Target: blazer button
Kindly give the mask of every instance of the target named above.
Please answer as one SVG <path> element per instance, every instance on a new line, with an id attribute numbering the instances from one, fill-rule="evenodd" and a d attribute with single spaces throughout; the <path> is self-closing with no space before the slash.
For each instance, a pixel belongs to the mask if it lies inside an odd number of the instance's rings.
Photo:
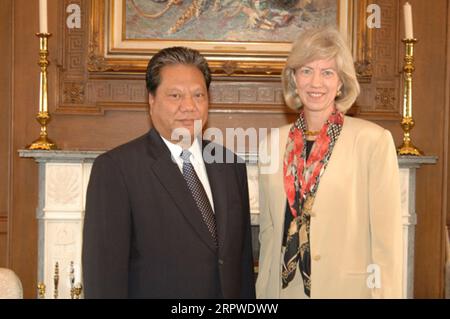
<path id="1" fill-rule="evenodd" d="M 321 258 L 321 256 L 317 254 L 318 255 L 314 255 L 313 259 L 316 261 L 319 261 Z"/>
<path id="2" fill-rule="evenodd" d="M 222 259 L 219 259 L 218 261 L 219 265 L 223 265 L 223 263 L 224 263 Z"/>

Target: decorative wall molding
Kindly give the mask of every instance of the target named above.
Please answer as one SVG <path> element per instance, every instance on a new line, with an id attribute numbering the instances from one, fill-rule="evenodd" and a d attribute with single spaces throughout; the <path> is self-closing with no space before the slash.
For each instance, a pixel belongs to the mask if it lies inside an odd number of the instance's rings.
<path id="1" fill-rule="evenodd" d="M 83 195 L 82 190 L 82 178 L 83 168 L 82 164 L 73 164 L 47 163 L 45 172 L 46 186 L 45 194 L 46 210 L 49 211 L 58 211 L 62 210 L 69 211 L 78 211 L 82 210 L 82 199 Z"/>
<path id="2" fill-rule="evenodd" d="M 401 78 L 398 68 L 399 60 L 398 53 L 398 49 L 401 44 L 398 35 L 398 30 L 399 2 L 392 0 L 381 0 L 377 2 L 381 9 L 381 23 L 382 27 L 378 29 L 371 29 L 367 36 L 367 41 L 372 41 L 371 50 L 368 54 L 373 62 L 371 65 L 361 67 L 367 67 L 371 69 L 372 79 L 370 83 L 361 83 L 361 94 L 358 100 L 359 109 L 358 114 L 364 118 L 391 121 L 398 121 L 401 117 L 401 105 L 399 97 L 401 93 L 399 89 Z"/>
<path id="3" fill-rule="evenodd" d="M 376 107 L 374 107 L 378 110 L 384 110 L 393 111 L 397 110 L 395 102 L 397 101 L 396 96 L 396 92 L 395 88 L 376 88 L 376 97 L 375 95 Z"/>
<path id="4" fill-rule="evenodd" d="M 66 104 L 84 104 L 85 98 L 85 83 L 83 82 L 64 82 L 63 85 L 63 103 Z"/>
<path id="5" fill-rule="evenodd" d="M 372 61 L 372 49 L 374 45 L 372 38 L 373 29 L 367 27 L 367 23 L 366 19 L 367 13 L 368 0 L 358 0 L 358 4 L 357 8 L 358 10 L 356 22 L 357 24 L 356 28 L 357 32 L 356 37 L 356 48 L 354 48 L 354 52 L 355 68 L 356 72 L 359 82 L 364 83 L 370 83 L 372 79 L 373 74 Z"/>
<path id="6" fill-rule="evenodd" d="M 47 288 L 45 293 L 46 298 L 52 298 L 53 288 L 54 286 L 52 280 L 54 278 L 55 266 L 58 261 L 59 273 L 58 298 L 68 299 L 70 295 L 70 264 L 73 260 L 74 264 L 75 282 L 82 282 L 81 262 L 82 240 L 82 232 L 80 232 L 83 223 L 82 217 L 77 220 L 70 220 L 63 218 L 58 220 L 52 219 L 48 219 L 43 221 L 45 232 L 45 239 L 44 244 L 46 248 L 44 252 L 44 275 L 38 279 L 45 283 Z"/>
<path id="7" fill-rule="evenodd" d="M 144 73 L 145 61 L 139 64 L 129 59 L 112 55 L 106 59 L 104 54 L 105 44 L 104 34 L 106 23 L 104 13 L 92 17 L 91 12 L 104 12 L 106 2 L 102 0 L 65 0 L 59 2 L 59 47 L 60 61 L 57 74 L 59 91 L 58 90 L 55 114 L 102 115 L 108 110 L 123 111 L 147 111 L 147 96 Z M 356 70 L 361 84 L 361 95 L 358 99 L 355 115 L 370 119 L 398 120 L 400 116 L 398 60 L 398 37 L 397 19 L 400 5 L 394 0 L 380 0 L 377 4 L 382 8 L 382 29 L 369 29 L 364 26 L 368 0 L 361 0 L 356 8 L 357 47 L 354 48 Z M 277 114 L 292 113 L 284 104 L 279 75 L 274 77 L 274 70 L 261 69 L 261 65 L 250 60 L 239 64 L 230 60 L 218 64 L 211 60 L 211 67 L 215 70 L 210 93 L 211 97 L 210 113 L 230 113 Z M 78 4 L 81 9 L 81 28 L 69 29 L 65 23 L 67 18 L 66 7 L 71 4 Z M 240 78 L 237 70 L 254 74 L 253 78 Z M 277 69 L 281 69 L 282 65 L 273 65 Z"/>

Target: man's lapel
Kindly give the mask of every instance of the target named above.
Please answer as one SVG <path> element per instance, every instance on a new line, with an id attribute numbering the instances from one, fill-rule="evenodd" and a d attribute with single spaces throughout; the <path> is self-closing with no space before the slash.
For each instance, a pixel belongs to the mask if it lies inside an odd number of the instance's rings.
<path id="1" fill-rule="evenodd" d="M 159 135 L 153 128 L 149 133 L 149 140 L 150 144 L 148 150 L 149 155 L 152 159 L 150 166 L 151 171 L 154 173 L 160 182 L 170 195 L 176 205 L 184 216 L 187 221 L 194 229 L 200 237 L 207 245 L 211 250 L 216 251 L 216 247 L 212 238 L 198 208 L 176 163 L 172 161 L 170 151 L 169 151 Z"/>

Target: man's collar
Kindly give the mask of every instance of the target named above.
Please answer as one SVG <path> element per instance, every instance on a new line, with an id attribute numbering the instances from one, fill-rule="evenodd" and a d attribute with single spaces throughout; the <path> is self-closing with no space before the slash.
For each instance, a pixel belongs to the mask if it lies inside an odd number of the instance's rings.
<path id="1" fill-rule="evenodd" d="M 202 149 L 200 145 L 200 139 L 201 138 L 197 137 L 192 144 L 188 149 L 191 153 L 194 159 L 194 160 L 199 161 L 199 160 L 203 161 L 202 153 Z M 169 150 L 174 158 L 179 158 L 181 154 L 183 149 L 180 145 L 176 144 L 175 144 L 161 136 L 162 139 L 167 146 Z"/>

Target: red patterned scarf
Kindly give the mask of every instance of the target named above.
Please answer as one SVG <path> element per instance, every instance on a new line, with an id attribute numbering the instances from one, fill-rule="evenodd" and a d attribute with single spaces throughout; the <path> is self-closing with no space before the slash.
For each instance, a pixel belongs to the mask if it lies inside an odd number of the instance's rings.
<path id="1" fill-rule="evenodd" d="M 310 212 L 313 205 L 320 179 L 329 161 L 334 146 L 340 134 L 344 119 L 343 114 L 334 109 L 321 130 L 313 146 L 310 155 L 306 161 L 306 123 L 303 111 L 290 130 L 287 143 L 284 160 L 284 184 L 288 202 L 293 219 L 288 230 L 282 273 L 282 285 L 285 289 L 294 277 L 298 264 L 302 277 L 305 294 L 310 296 L 311 283 L 310 236 Z"/>

